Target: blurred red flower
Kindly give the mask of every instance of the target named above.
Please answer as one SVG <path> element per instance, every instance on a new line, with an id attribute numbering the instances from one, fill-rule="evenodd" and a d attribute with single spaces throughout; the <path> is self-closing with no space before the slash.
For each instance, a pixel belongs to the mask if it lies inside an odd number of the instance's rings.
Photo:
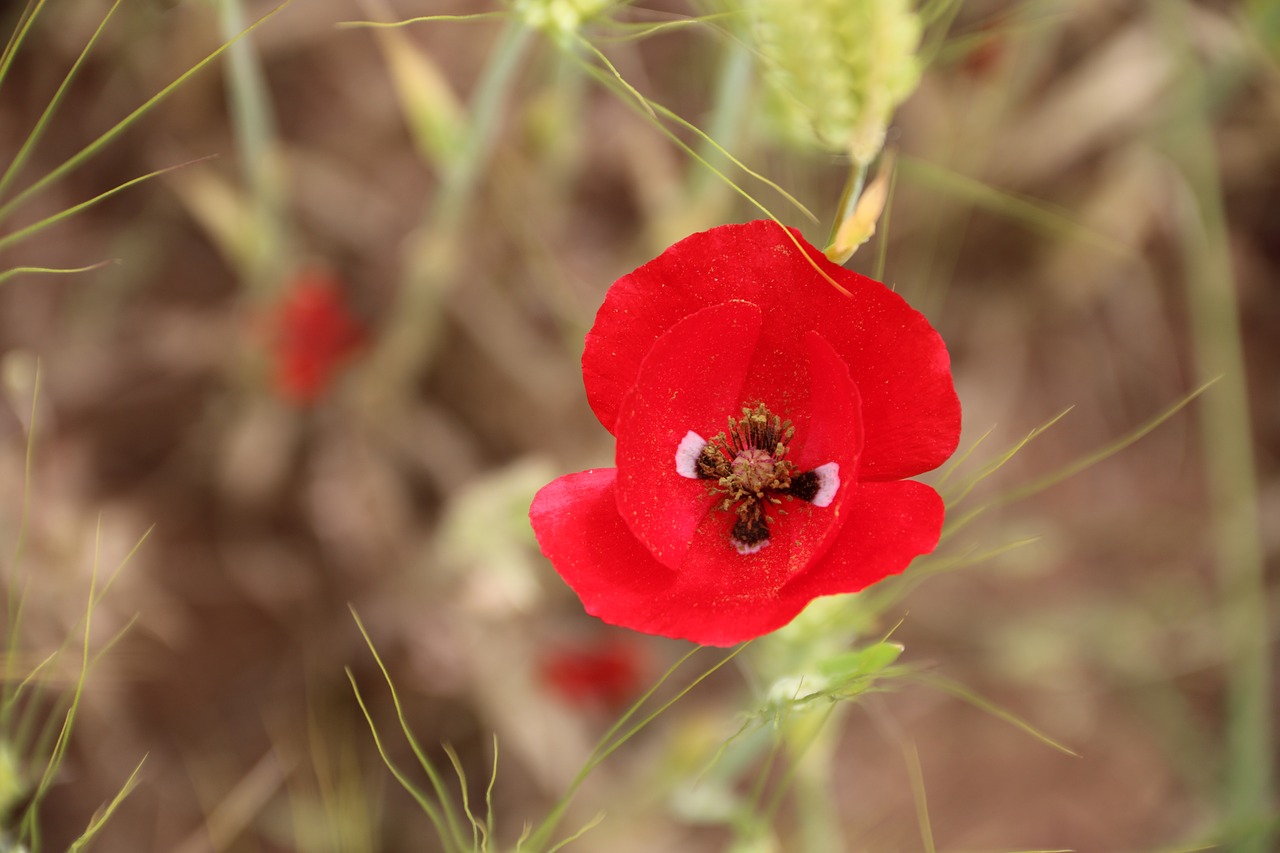
<path id="1" fill-rule="evenodd" d="M 594 646 L 562 647 L 549 652 L 541 662 L 540 673 L 543 682 L 567 703 L 581 707 L 597 707 L 609 711 L 617 711 L 625 706 L 638 695 L 644 664 L 637 644 L 616 637 L 606 639 Z"/>
<path id="2" fill-rule="evenodd" d="M 292 281 L 273 314 L 273 347 L 275 384 L 280 395 L 297 404 L 312 404 L 326 392 L 337 372 L 345 365 L 364 342 L 364 330 L 350 312 L 337 280 L 324 270 L 310 269 L 299 273 Z"/>
<path id="3" fill-rule="evenodd" d="M 903 479 L 935 468 L 955 451 L 961 417 L 945 344 L 925 318 L 883 284 L 829 263 L 821 252 L 769 220 L 721 227 L 688 237 L 610 287 L 586 340 L 583 367 L 588 400 L 599 420 L 616 438 L 616 468 L 591 470 L 559 478 L 538 491 L 529 514 L 541 548 L 590 613 L 613 625 L 713 645 L 730 645 L 780 628 L 817 596 L 856 591 L 903 569 L 913 558 L 937 546 L 945 508 L 933 488 Z"/>

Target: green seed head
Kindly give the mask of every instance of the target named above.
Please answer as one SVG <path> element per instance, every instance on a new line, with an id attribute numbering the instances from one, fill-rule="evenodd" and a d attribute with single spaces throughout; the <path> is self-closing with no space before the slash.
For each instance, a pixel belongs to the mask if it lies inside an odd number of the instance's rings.
<path id="1" fill-rule="evenodd" d="M 779 132 L 792 141 L 850 155 L 859 163 L 868 163 L 882 147 L 887 126 L 895 108 L 915 89 L 921 73 L 917 53 L 923 28 L 910 0 L 738 0 L 747 16 L 764 67 L 763 71 Z"/>

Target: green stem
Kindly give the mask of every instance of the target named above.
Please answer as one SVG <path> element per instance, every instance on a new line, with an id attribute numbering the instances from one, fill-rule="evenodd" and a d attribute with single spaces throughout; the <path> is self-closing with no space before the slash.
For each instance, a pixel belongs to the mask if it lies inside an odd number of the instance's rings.
<path id="1" fill-rule="evenodd" d="M 133 125 L 138 119 L 179 88 L 189 79 L 217 59 L 234 44 L 267 21 L 288 5 L 291 0 L 284 0 L 281 4 L 268 12 L 230 41 L 220 45 L 95 139 L 12 198 L 0 206 L 0 222 L 5 219 L 27 200 L 58 181 L 77 168 Z"/>
<path id="2" fill-rule="evenodd" d="M 0 198 L 7 192 L 13 180 L 19 173 L 42 136 L 54 114 L 62 102 L 68 88 L 103 31 L 120 4 L 121 0 L 115 0 L 64 77 L 56 92 L 50 99 L 40 117 L 15 156 L 0 178 Z"/>
<path id="3" fill-rule="evenodd" d="M 22 43 L 44 5 L 47 0 L 37 0 L 33 3 L 29 2 L 21 15 L 13 32 L 0 57 L 0 85 L 2 85 L 7 76 L 8 71 Z"/>
<path id="4" fill-rule="evenodd" d="M 247 257 L 242 259 L 248 267 L 241 271 L 250 287 L 259 292 L 281 277 L 286 235 L 283 210 L 284 205 L 278 170 L 274 169 L 276 136 L 272 108 L 263 70 L 250 39 L 242 39 L 231 44 L 224 67 L 235 142 L 242 172 L 250 194 L 254 220 L 257 225 L 253 244 Z M 229 42 L 244 29 L 245 21 L 241 0 L 221 0 L 218 5 L 222 37 Z"/>
<path id="5" fill-rule="evenodd" d="M 751 83 L 755 58 L 742 40 L 732 39 L 727 44 L 723 54 L 716 84 L 712 113 L 707 124 L 706 135 L 721 144 L 717 148 L 704 140 L 696 149 L 702 159 L 722 172 L 731 164 L 721 150 L 734 148 L 733 142 L 740 134 L 749 108 L 755 105 Z M 700 197 L 712 184 L 715 172 L 709 169 L 690 169 L 688 195 L 691 199 Z"/>
<path id="6" fill-rule="evenodd" d="M 837 207 L 837 211 L 825 245 L 829 247 L 833 245 L 840 227 L 854 212 L 865 185 L 869 164 L 862 162 L 851 162 L 850 170 L 842 191 Z"/>
<path id="7" fill-rule="evenodd" d="M 1235 282 L 1231 266 L 1228 229 L 1211 126 L 1211 81 L 1190 50 L 1188 13 L 1183 4 L 1153 3 L 1171 45 L 1183 62 L 1177 91 L 1184 97 L 1166 143 L 1185 182 L 1181 245 L 1187 279 L 1187 297 L 1197 371 L 1202 378 L 1221 375 L 1219 386 L 1199 408 L 1221 608 L 1227 677 L 1224 800 L 1234 853 L 1264 853 L 1275 849 L 1273 750 L 1267 595 L 1246 372 Z M 1227 68 L 1223 73 L 1233 78 L 1240 70 Z"/>
<path id="8" fill-rule="evenodd" d="M 515 18 L 507 22 L 491 55 L 493 61 L 487 66 L 472 98 L 470 112 L 470 129 L 458 159 L 443 177 L 444 184 L 433 213 L 435 225 L 453 226 L 463 219 L 469 209 L 478 174 L 487 163 L 497 140 L 499 128 L 517 71 L 531 43 L 534 31 Z"/>
<path id="9" fill-rule="evenodd" d="M 416 373 L 430 357 L 437 338 L 442 306 L 460 271 L 462 259 L 458 246 L 470 211 L 479 177 L 489 162 L 517 75 L 535 32 L 515 19 L 506 24 L 472 98 L 467 133 L 456 160 L 443 169 L 441 190 L 413 237 L 395 319 L 381 337 L 377 351 L 366 362 L 367 389 L 370 396 L 366 409 L 381 418 L 406 395 Z"/>
<path id="10" fill-rule="evenodd" d="M 526 849 L 533 853 L 541 853 L 546 847 L 578 790 L 596 768 L 614 752 L 697 686 L 734 658 L 749 645 L 749 641 L 735 648 L 637 723 L 626 728 L 628 723 L 655 692 L 679 668 L 703 647 L 696 647 L 671 666 L 663 675 L 600 739 L 560 799 L 526 841 Z"/>

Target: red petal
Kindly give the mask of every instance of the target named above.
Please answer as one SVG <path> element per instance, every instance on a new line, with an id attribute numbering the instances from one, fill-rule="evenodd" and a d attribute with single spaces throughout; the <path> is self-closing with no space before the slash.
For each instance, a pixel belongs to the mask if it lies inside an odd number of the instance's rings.
<path id="1" fill-rule="evenodd" d="M 813 264 L 802 256 L 786 233 L 770 220 L 725 226 L 690 236 L 611 286 L 587 339 L 582 363 L 589 401 L 604 426 L 614 432 L 624 396 L 636 382 L 642 360 L 658 338 L 683 318 L 707 306 L 737 299 L 757 304 L 764 314 L 760 350 L 772 354 L 758 369 L 780 376 L 794 358 L 794 346 L 808 330 L 818 331 L 842 357 L 861 393 L 865 440 L 860 477 L 890 481 L 935 468 L 953 452 L 959 437 L 960 411 L 951 378 L 949 357 L 943 342 L 924 317 L 884 285 L 834 265 L 794 232 Z M 819 268 L 849 293 L 842 294 L 819 272 Z"/>
<path id="2" fill-rule="evenodd" d="M 796 595 L 762 598 L 723 592 L 712 596 L 703 588 L 686 584 L 683 577 L 658 563 L 631 533 L 618 512 L 614 493 L 615 469 L 597 469 L 559 478 L 537 492 L 529 515 L 542 550 L 569 586 L 578 594 L 587 612 L 609 623 L 638 631 L 711 645 L 727 646 L 772 631 L 790 621 L 808 602 Z"/>
<path id="3" fill-rule="evenodd" d="M 738 415 L 742 407 L 742 393 L 762 323 L 759 308 L 743 302 L 728 302 L 698 311 L 677 323 L 651 347 L 619 422 L 617 450 L 619 508 L 634 533 L 662 564 L 679 567 L 707 511 L 715 502 L 705 481 L 684 478 L 676 471 L 675 452 L 682 438 L 691 430 L 708 439 L 725 429 L 728 417 Z M 726 537 L 722 545 L 732 554 Z"/>
<path id="4" fill-rule="evenodd" d="M 807 572 L 793 579 L 780 593 L 784 598 L 808 601 L 818 596 L 858 591 L 891 575 L 900 573 L 915 557 L 932 551 L 938 543 L 944 516 L 944 505 L 937 493 L 929 486 L 913 481 L 857 483 L 851 490 L 844 504 L 845 521 L 839 536 L 823 558 Z"/>
<path id="5" fill-rule="evenodd" d="M 530 519 L 541 549 L 567 583 L 580 596 L 587 612 L 613 624 L 644 630 L 636 622 L 643 621 L 643 614 L 673 588 L 677 574 L 656 561 L 632 534 L 618 513 L 615 492 L 616 469 L 594 469 L 557 478 L 539 491 L 531 504 Z"/>

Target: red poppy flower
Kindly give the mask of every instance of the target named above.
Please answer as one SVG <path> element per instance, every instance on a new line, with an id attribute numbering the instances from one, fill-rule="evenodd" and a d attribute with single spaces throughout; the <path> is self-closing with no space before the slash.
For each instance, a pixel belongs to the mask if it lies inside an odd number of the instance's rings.
<path id="1" fill-rule="evenodd" d="M 582 363 L 588 399 L 601 423 L 616 436 L 616 467 L 562 476 L 539 491 L 530 510 L 540 547 L 591 614 L 621 627 L 713 645 L 729 645 L 782 627 L 817 596 L 857 591 L 904 568 L 915 557 L 936 547 L 943 518 L 943 503 L 931 487 L 903 479 L 935 468 L 956 449 L 961 419 L 945 344 L 925 318 L 884 285 L 829 263 L 818 250 L 769 221 L 719 227 L 687 238 L 611 286 L 587 339 Z"/>
<path id="2" fill-rule="evenodd" d="M 619 638 L 609 638 L 592 647 L 566 647 L 553 650 L 543 659 L 540 669 L 542 680 L 561 698 L 571 704 L 583 707 L 595 706 L 612 711 L 622 708 L 637 695 L 643 667 L 642 655 L 635 644 Z"/>
<path id="3" fill-rule="evenodd" d="M 335 375 L 348 361 L 363 342 L 363 330 L 348 309 L 337 281 L 321 270 L 307 270 L 297 276 L 291 283 L 274 316 L 274 337 L 275 379 L 278 392 L 287 399 L 298 404 L 314 403 L 327 390 Z"/>

